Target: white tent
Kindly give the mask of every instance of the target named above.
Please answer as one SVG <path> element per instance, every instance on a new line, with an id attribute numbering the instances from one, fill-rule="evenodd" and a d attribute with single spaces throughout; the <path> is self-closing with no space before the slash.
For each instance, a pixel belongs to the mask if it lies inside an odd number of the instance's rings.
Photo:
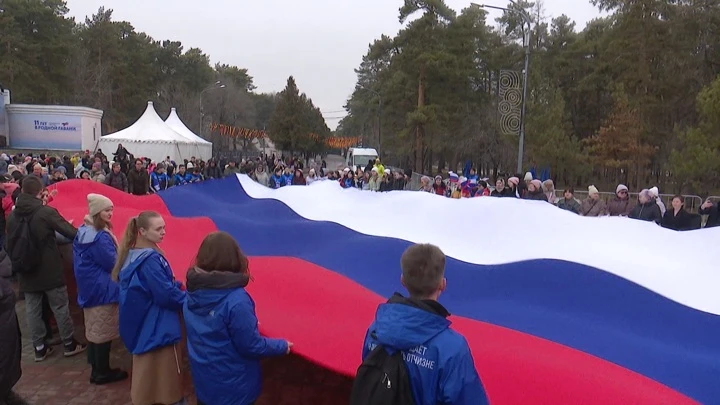
<path id="1" fill-rule="evenodd" d="M 108 156 L 117 150 L 118 144 L 122 144 L 127 150 L 137 158 L 142 157 L 148 157 L 154 161 L 162 161 L 168 156 L 176 162 L 192 157 L 195 144 L 179 134 L 167 125 L 158 115 L 154 108 L 153 103 L 149 101 L 146 110 L 138 120 L 129 127 L 115 133 L 103 136 L 99 140 L 98 145 Z"/>
<path id="2" fill-rule="evenodd" d="M 177 113 L 176 108 L 172 108 L 168 118 L 164 121 L 169 127 L 195 145 L 195 151 L 192 155 L 206 161 L 212 158 L 212 143 L 207 141 L 194 133 L 182 122 Z"/>

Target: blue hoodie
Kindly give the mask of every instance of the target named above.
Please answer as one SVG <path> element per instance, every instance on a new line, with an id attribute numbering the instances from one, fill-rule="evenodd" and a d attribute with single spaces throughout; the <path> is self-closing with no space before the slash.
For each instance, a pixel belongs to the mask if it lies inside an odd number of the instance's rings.
<path id="1" fill-rule="evenodd" d="M 407 366 L 414 398 L 417 405 L 481 405 L 488 404 L 487 396 L 474 365 L 472 356 L 468 344 L 463 336 L 449 328 L 451 322 L 446 319 L 449 314 L 438 302 L 419 301 L 396 294 L 385 304 L 381 304 L 378 308 L 375 320 L 368 330 L 362 352 L 363 360 L 380 343 L 391 351 L 401 350 Z"/>
<path id="2" fill-rule="evenodd" d="M 174 185 L 183 185 L 188 184 L 189 181 L 190 183 L 191 176 L 189 173 L 181 174 L 179 172 L 174 175 Z"/>
<path id="3" fill-rule="evenodd" d="M 111 279 L 111 273 L 117 257 L 117 250 L 114 240 L 107 230 L 98 231 L 92 226 L 84 225 L 79 228 L 73 243 L 73 262 L 74 272 L 77 284 L 77 303 L 82 308 L 87 308 L 109 304 L 117 303 L 119 298 L 119 285 Z"/>
<path id="4" fill-rule="evenodd" d="M 119 299 L 119 333 L 126 347 L 132 354 L 141 354 L 176 343 L 181 339 L 180 311 L 186 298 L 186 293 L 180 289 L 180 283 L 174 280 L 170 266 L 163 256 L 153 249 L 131 249 L 119 275 L 120 292 Z"/>
<path id="5" fill-rule="evenodd" d="M 293 175 L 292 171 L 291 173 L 284 173 L 282 176 L 284 180 L 284 185 L 291 185 L 292 183 Z"/>
<path id="6" fill-rule="evenodd" d="M 165 173 L 159 174 L 154 171 L 150 174 L 151 188 L 156 192 L 167 189 L 169 185 L 169 176 Z"/>
<path id="7" fill-rule="evenodd" d="M 270 179 L 269 183 L 271 188 L 277 189 L 287 185 L 285 179 L 286 178 L 282 175 L 278 176 L 274 174 L 270 177 Z"/>
<path id="8" fill-rule="evenodd" d="M 259 396 L 261 391 L 261 373 L 259 361 L 261 357 L 286 355 L 288 347 L 286 340 L 265 338 L 259 334 L 254 302 L 245 289 L 249 280 L 247 275 L 224 272 L 205 272 L 191 269 L 187 276 L 188 298 L 183 308 L 187 334 L 188 350 L 194 385 L 198 399 L 204 403 L 216 405 L 245 405 L 253 403 Z"/>
<path id="9" fill-rule="evenodd" d="M 189 180 L 187 180 L 191 183 L 195 183 L 203 181 L 203 177 L 201 174 L 197 174 L 194 173 L 190 174 L 189 175 Z"/>

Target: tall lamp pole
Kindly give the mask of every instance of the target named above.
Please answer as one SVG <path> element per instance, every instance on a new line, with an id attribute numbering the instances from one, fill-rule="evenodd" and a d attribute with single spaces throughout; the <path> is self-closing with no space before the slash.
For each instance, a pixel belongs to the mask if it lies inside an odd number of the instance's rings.
<path id="1" fill-rule="evenodd" d="M 518 152 L 517 173 L 523 173 L 523 167 L 524 145 L 525 132 L 526 110 L 526 105 L 528 84 L 529 70 L 531 34 L 532 25 L 530 17 L 524 10 L 514 9 L 510 9 L 496 6 L 471 3 L 472 6 L 483 8 L 495 9 L 517 14 L 521 16 L 523 20 L 523 29 L 524 33 L 523 40 L 525 51 L 525 55 L 523 79 L 523 90 L 520 123 L 520 131 Z M 512 4 L 516 4 L 513 0 L 509 0 Z"/>
<path id="2" fill-rule="evenodd" d="M 222 89 L 226 87 L 226 86 L 219 81 L 218 81 L 213 85 L 208 87 L 200 92 L 199 98 L 200 120 L 200 128 L 199 126 L 200 134 L 199 134 L 202 138 L 203 132 L 203 124 L 204 114 L 202 102 L 202 98 L 204 93 L 211 90 L 218 89 Z"/>

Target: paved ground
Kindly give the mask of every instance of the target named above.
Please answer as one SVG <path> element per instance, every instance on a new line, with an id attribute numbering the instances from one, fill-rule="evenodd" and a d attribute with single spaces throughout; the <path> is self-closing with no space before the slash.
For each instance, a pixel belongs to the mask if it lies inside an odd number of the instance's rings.
<path id="1" fill-rule="evenodd" d="M 129 398 L 130 382 L 127 381 L 105 386 L 97 386 L 89 384 L 90 369 L 84 353 L 72 358 L 63 358 L 60 346 L 56 347 L 56 352 L 41 363 L 35 363 L 25 317 L 24 301 L 19 301 L 16 307 L 23 334 L 23 377 L 15 388 L 16 392 L 22 396 L 28 405 L 60 405 L 83 404 L 106 405 L 132 405 Z M 351 379 L 337 375 L 296 356 L 285 357 L 263 361 L 264 388 L 257 405 L 335 405 L 347 403 L 351 386 Z M 131 357 L 121 343 L 117 341 L 113 345 L 111 365 L 131 370 Z M 185 352 L 184 370 L 186 392 L 190 405 L 196 404 Z M 77 336 L 84 337 L 82 311 L 78 308 L 73 306 L 72 311 Z"/>

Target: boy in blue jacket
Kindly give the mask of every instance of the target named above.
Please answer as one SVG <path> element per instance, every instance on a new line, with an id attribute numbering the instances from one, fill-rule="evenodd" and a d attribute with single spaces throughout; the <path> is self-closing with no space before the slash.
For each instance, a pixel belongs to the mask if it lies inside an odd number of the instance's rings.
<path id="1" fill-rule="evenodd" d="M 179 165 L 178 167 L 178 171 L 174 176 L 173 181 L 173 185 L 176 185 L 175 186 L 188 184 L 190 182 L 191 176 L 190 174 L 186 172 L 186 168 L 185 165 Z"/>
<path id="2" fill-rule="evenodd" d="M 402 274 L 401 281 L 410 294 L 409 299 L 397 293 L 386 302 L 378 307 L 375 320 L 367 331 L 362 353 L 363 360 L 379 344 L 392 351 L 401 350 L 409 376 L 415 405 L 483 405 L 489 403 L 483 386 L 474 365 L 470 349 L 464 337 L 450 328 L 449 313 L 437 300 L 446 287 L 445 271 L 445 255 L 436 245 L 418 244 L 407 249 L 401 257 Z"/>

